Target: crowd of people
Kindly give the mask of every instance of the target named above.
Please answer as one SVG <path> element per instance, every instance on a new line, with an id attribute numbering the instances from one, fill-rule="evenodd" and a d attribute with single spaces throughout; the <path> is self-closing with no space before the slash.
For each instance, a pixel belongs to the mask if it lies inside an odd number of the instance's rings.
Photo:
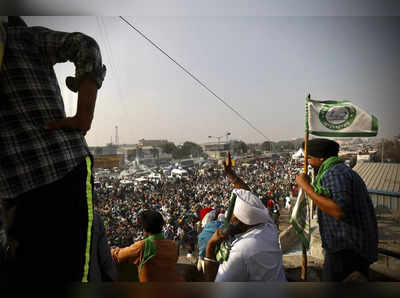
<path id="1" fill-rule="evenodd" d="M 223 170 L 218 168 L 193 170 L 189 177 L 172 181 L 165 179 L 129 185 L 111 177 L 100 177 L 93 192 L 92 178 L 93 159 L 84 137 L 92 125 L 98 89 L 102 86 L 106 72 L 98 45 L 93 38 L 78 32 L 69 33 L 41 27 L 29 27 L 21 17 L 0 16 L 0 90 L 2 101 L 0 112 L 1 133 L 0 140 L 2 167 L 0 178 L 0 190 L 2 242 L 0 249 L 0 282 L 26 281 L 54 283 L 116 280 L 115 263 L 133 263 L 139 266 L 140 281 L 167 280 L 158 267 L 169 273 L 178 258 L 174 240 L 187 240 L 187 235 L 196 235 L 201 210 L 212 207 L 217 215 L 228 210 L 227 225 L 216 230 L 207 243 L 204 259 L 206 280 L 211 281 L 285 281 L 277 228 L 265 206 L 282 205 L 291 192 L 296 192 L 296 183 L 318 207 L 318 219 L 322 243 L 325 253 L 322 281 L 343 281 L 350 273 L 359 272 L 368 280 L 369 266 L 378 258 L 378 238 L 375 211 L 364 180 L 338 157 L 339 144 L 329 139 L 311 139 L 308 144 L 308 162 L 317 174 L 314 183 L 301 170 L 301 165 L 289 158 L 261 160 L 233 168 L 229 154 Z M 76 76 L 65 78 L 66 87 L 77 94 L 77 107 L 75 116 L 67 117 L 58 81 L 52 66 L 68 61 L 74 62 Z M 159 261 L 166 251 L 171 252 L 168 265 Z M 230 201 L 227 207 L 232 192 L 237 198 Z M 154 271 L 160 271 L 155 279 Z M 110 253 L 109 245 L 114 246 Z"/>
<path id="2" fill-rule="evenodd" d="M 192 235 L 197 235 L 196 224 L 200 218 L 200 210 L 204 208 L 216 209 L 217 213 L 225 213 L 232 189 L 232 185 L 223 173 L 222 168 L 215 167 L 205 170 L 200 168 L 190 171 L 190 175 L 185 179 L 170 180 L 163 176 L 161 180 L 140 182 L 136 184 L 121 184 L 120 179 L 107 176 L 99 177 L 95 189 L 95 210 L 103 218 L 105 225 L 110 246 L 125 246 L 134 241 L 144 239 L 143 231 L 137 221 L 139 213 L 144 210 L 157 210 L 163 215 L 166 224 L 163 231 L 166 238 L 173 240 L 181 240 L 193 243 Z M 255 161 L 252 165 L 247 164 L 236 167 L 236 170 L 256 195 L 260 197 L 266 206 L 269 199 L 273 200 L 277 205 L 284 206 L 286 198 L 296 191 L 295 179 L 301 168 L 299 163 L 288 158 Z"/>

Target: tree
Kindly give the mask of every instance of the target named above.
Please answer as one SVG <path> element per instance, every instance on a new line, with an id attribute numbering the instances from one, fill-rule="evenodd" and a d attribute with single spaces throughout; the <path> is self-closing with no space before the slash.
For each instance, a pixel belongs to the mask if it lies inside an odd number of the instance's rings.
<path id="1" fill-rule="evenodd" d="M 383 143 L 383 160 L 386 160 L 395 163 L 400 163 L 400 136 L 396 136 L 393 140 L 384 140 Z M 376 157 L 377 161 L 381 161 L 382 157 L 382 144 L 378 149 Z"/>
<path id="2" fill-rule="evenodd" d="M 248 147 L 247 144 L 242 141 L 232 141 L 231 143 L 232 153 L 236 154 L 245 153 L 248 151 Z"/>
<path id="3" fill-rule="evenodd" d="M 295 150 L 296 150 L 302 147 L 303 141 L 304 143 L 304 138 L 299 138 L 295 139 L 291 141 L 294 146 Z"/>
<path id="4" fill-rule="evenodd" d="M 136 149 L 130 149 L 129 151 L 128 149 L 127 156 L 128 161 L 132 161 L 136 159 Z"/>
<path id="5" fill-rule="evenodd" d="M 157 148 L 153 147 L 151 150 L 151 152 L 153 156 L 153 158 L 156 158 L 157 160 L 157 167 L 159 167 L 159 150 Z"/>
<path id="6" fill-rule="evenodd" d="M 174 143 L 170 142 L 168 142 L 162 145 L 161 146 L 162 152 L 169 154 L 173 154 L 177 152 L 178 149 L 177 148 Z"/>
<path id="7" fill-rule="evenodd" d="M 260 149 L 264 151 L 272 151 L 272 150 L 274 147 L 274 143 L 269 141 L 267 141 L 263 142 L 260 146 Z"/>
<path id="8" fill-rule="evenodd" d="M 201 146 L 197 144 L 192 142 L 187 141 L 183 143 L 181 150 L 181 155 L 185 157 L 189 157 L 190 156 L 195 157 L 201 156 L 203 152 L 203 150 Z"/>
<path id="9" fill-rule="evenodd" d="M 159 153 L 158 149 L 153 147 L 151 150 L 151 152 L 154 158 L 159 157 Z"/>
<path id="10" fill-rule="evenodd" d="M 292 150 L 296 149 L 294 145 L 291 141 L 279 141 L 276 146 L 277 146 L 278 150 Z"/>

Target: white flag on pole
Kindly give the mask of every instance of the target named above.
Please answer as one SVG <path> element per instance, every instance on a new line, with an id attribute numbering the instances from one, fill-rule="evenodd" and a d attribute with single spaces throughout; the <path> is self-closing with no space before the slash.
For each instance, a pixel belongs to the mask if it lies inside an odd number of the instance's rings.
<path id="1" fill-rule="evenodd" d="M 369 114 L 357 106 L 346 100 L 342 101 L 326 101 L 306 100 L 306 127 L 309 134 L 320 136 L 333 137 L 365 137 L 376 136 L 378 131 L 378 120 L 374 116 Z"/>

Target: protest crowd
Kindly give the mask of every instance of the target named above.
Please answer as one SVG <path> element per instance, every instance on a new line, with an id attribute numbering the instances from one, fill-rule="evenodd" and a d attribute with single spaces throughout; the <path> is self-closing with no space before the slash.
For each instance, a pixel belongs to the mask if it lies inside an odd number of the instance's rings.
<path id="1" fill-rule="evenodd" d="M 2 102 L 0 113 L 2 132 L 0 139 L 2 167 L 0 178 L 0 281 L 22 281 L 41 282 L 43 271 L 47 282 L 66 282 L 113 281 L 118 279 L 115 264 L 137 265 L 140 281 L 182 281 L 175 267 L 179 256 L 179 245 L 188 245 L 195 254 L 198 235 L 210 231 L 203 244 L 203 271 L 207 281 L 286 281 L 279 241 L 279 208 L 291 208 L 290 197 L 296 196 L 298 187 L 318 206 L 318 220 L 325 257 L 322 281 L 341 281 L 354 272 L 358 272 L 368 280 L 369 266 L 378 259 L 378 242 L 377 223 L 373 204 L 364 181 L 338 155 L 341 146 L 334 141 L 326 139 L 304 140 L 305 158 L 313 169 L 319 171 L 312 185 L 306 173 L 301 173 L 302 164 L 290 157 L 278 156 L 262 159 L 254 158 L 248 163 L 233 165 L 230 154 L 223 165 L 188 168 L 188 175 L 143 177 L 138 181 L 132 176 L 97 175 L 92 187 L 94 160 L 84 137 L 92 125 L 98 91 L 102 86 L 107 70 L 102 60 L 99 46 L 93 38 L 77 31 L 70 33 L 37 26 L 28 26 L 22 18 L 17 16 L 0 16 L 0 86 Z M 318 135 L 363 136 L 376 136 L 378 127 L 376 119 L 355 106 L 350 108 L 342 102 L 331 101 L 323 102 L 312 100 L 309 95 L 306 103 L 310 111 L 329 109 L 331 118 L 348 116 L 338 125 L 311 121 L 318 113 L 309 112 L 307 132 Z M 67 118 L 62 93 L 53 66 L 67 61 L 74 62 L 75 76 L 65 77 L 66 87 L 77 96 L 76 114 Z M 58 249 L 42 249 L 54 246 Z M 226 216 L 225 223 L 220 215 Z"/>
<path id="2" fill-rule="evenodd" d="M 215 167 L 205 171 L 199 168 L 189 171 L 190 175 L 185 179 L 168 180 L 165 176 L 156 181 L 148 181 L 135 184 L 121 184 L 120 179 L 104 176 L 100 178 L 95 188 L 95 209 L 100 215 L 104 221 L 108 240 L 110 246 L 124 246 L 144 238 L 143 231 L 137 221 L 139 212 L 146 210 L 158 210 L 163 216 L 166 224 L 163 231 L 166 238 L 173 240 L 183 240 L 187 243 L 195 243 L 195 237 L 198 233 L 196 224 L 200 219 L 200 211 L 204 208 L 211 208 L 216 210 L 216 214 L 223 213 L 227 210 L 227 205 L 233 187 L 220 168 Z M 236 170 L 253 191 L 262 201 L 267 206 L 268 199 L 272 199 L 281 209 L 285 206 L 285 198 L 291 195 L 296 189 L 295 179 L 301 168 L 299 163 L 289 158 L 281 158 L 262 161 L 255 161 L 252 165 L 238 166 Z"/>

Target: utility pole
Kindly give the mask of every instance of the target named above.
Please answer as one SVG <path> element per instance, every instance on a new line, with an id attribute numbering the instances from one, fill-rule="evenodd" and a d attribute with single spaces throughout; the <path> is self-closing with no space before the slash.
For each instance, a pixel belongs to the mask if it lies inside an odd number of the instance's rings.
<path id="1" fill-rule="evenodd" d="M 118 145 L 119 145 L 119 139 L 118 130 L 118 126 L 115 126 L 115 144 Z"/>

